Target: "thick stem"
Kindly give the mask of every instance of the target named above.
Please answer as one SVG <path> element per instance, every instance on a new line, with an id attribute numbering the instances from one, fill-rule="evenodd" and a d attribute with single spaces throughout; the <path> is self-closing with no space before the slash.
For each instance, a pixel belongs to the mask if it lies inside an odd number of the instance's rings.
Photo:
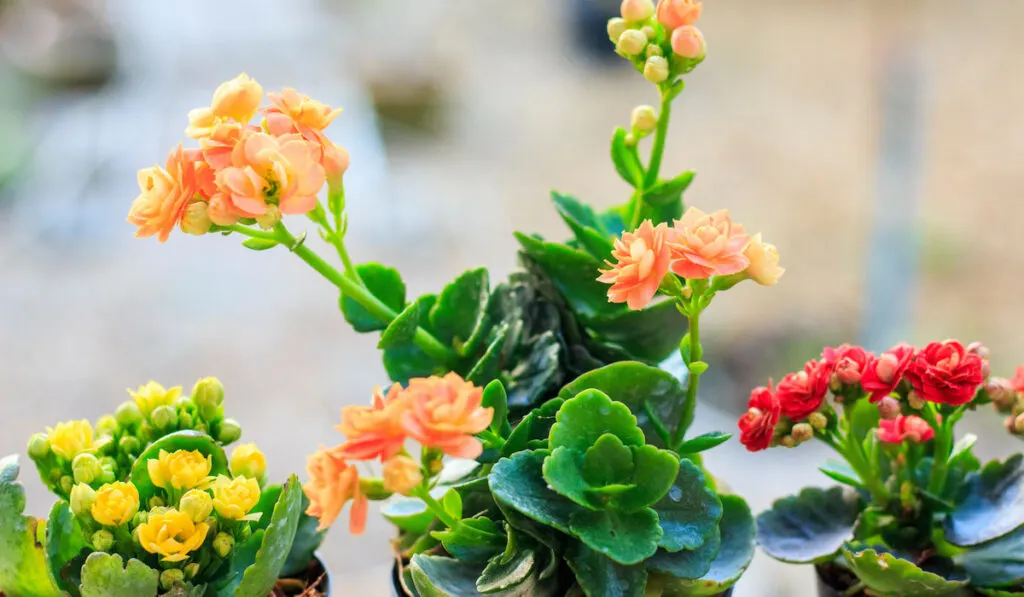
<path id="1" fill-rule="evenodd" d="M 657 182 L 664 151 L 669 123 L 672 97 L 670 92 L 662 91 L 661 98 L 660 112 L 657 126 L 650 160 L 644 180 L 643 190 L 648 190 Z"/>
<path id="2" fill-rule="evenodd" d="M 689 369 L 686 398 L 673 438 L 672 445 L 677 451 L 684 439 L 686 428 L 692 420 L 696 405 L 697 393 L 701 374 Z M 702 351 L 700 343 L 700 330 L 699 325 L 700 309 L 695 309 L 688 317 L 689 325 L 689 360 L 684 358 L 684 362 L 688 367 L 691 363 L 702 360 Z"/>
<path id="3" fill-rule="evenodd" d="M 962 406 L 944 420 L 939 420 L 933 404 L 929 403 L 922 410 L 922 414 L 935 431 L 935 447 L 932 465 L 932 469 L 928 484 L 928 492 L 941 497 L 945 487 L 949 459 L 953 445 L 953 428 L 955 424 L 962 416 L 966 406 Z"/>

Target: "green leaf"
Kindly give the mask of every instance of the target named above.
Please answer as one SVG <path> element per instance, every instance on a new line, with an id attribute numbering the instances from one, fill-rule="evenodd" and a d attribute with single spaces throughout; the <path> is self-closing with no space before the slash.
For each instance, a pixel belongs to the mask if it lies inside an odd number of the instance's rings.
<path id="1" fill-rule="evenodd" d="M 686 441 L 679 447 L 678 453 L 683 454 L 694 454 L 709 450 L 729 440 L 732 436 L 731 434 L 715 431 L 706 433 Z"/>
<path id="2" fill-rule="evenodd" d="M 725 592 L 737 582 L 749 566 L 755 553 L 754 522 L 749 507 L 743 499 L 737 496 L 722 496 L 723 514 L 720 525 L 721 545 L 709 571 L 697 580 L 667 578 L 664 597 L 700 597 L 718 595 Z"/>
<path id="3" fill-rule="evenodd" d="M 542 470 L 547 451 L 522 451 L 510 458 L 503 458 L 496 463 L 489 478 L 489 485 L 496 501 L 500 506 L 512 509 L 535 521 L 545 524 L 565 533 L 570 533 L 570 515 L 579 509 L 575 504 L 551 490 L 543 478 Z"/>
<path id="4" fill-rule="evenodd" d="M 678 349 L 680 342 L 688 327 L 687 319 L 679 312 L 674 301 L 665 300 L 639 311 L 626 311 L 609 315 L 599 315 L 585 319 L 586 326 L 605 342 L 617 344 L 633 358 L 654 365 L 659 363 L 675 353 Z"/>
<path id="5" fill-rule="evenodd" d="M 945 520 L 946 539 L 955 545 L 964 547 L 978 545 L 1003 536 L 1024 525 L 1024 455 L 1016 454 L 1003 462 L 991 461 L 980 471 L 969 475 L 966 482 L 965 496 L 956 509 Z"/>
<path id="6" fill-rule="evenodd" d="M 501 364 L 508 331 L 508 324 L 502 323 L 494 332 L 493 338 L 482 356 L 477 361 L 464 379 L 478 385 L 483 385 L 497 380 L 500 374 Z"/>
<path id="7" fill-rule="evenodd" d="M 503 385 L 500 380 L 495 379 L 489 383 L 484 387 L 481 406 L 493 408 L 494 412 L 490 428 L 491 431 L 500 435 L 508 435 L 503 431 L 507 422 L 507 415 L 508 411 L 507 396 Z"/>
<path id="8" fill-rule="evenodd" d="M 475 584 L 478 591 L 484 594 L 498 593 L 515 589 L 530 579 L 531 574 L 536 574 L 537 568 L 537 554 L 533 549 L 527 548 L 515 549 L 508 557 L 503 553 L 494 556 L 488 563 L 478 578 Z"/>
<path id="9" fill-rule="evenodd" d="M 412 559 L 408 568 L 416 590 L 420 597 L 476 597 L 484 594 L 477 589 L 477 581 L 482 577 L 484 570 L 481 564 L 461 562 L 446 557 L 417 554 Z M 566 593 L 557 575 L 541 579 L 537 560 L 520 559 L 521 569 L 509 572 L 511 573 L 502 579 L 489 574 L 488 579 L 494 580 L 496 585 L 509 584 L 507 589 L 498 588 L 486 594 L 496 597 L 561 597 Z"/>
<path id="10" fill-rule="evenodd" d="M 421 499 L 396 496 L 381 506 L 381 515 L 401 530 L 411 534 L 424 534 L 432 522 L 436 519 L 435 515 Z M 443 498 L 449 487 L 436 487 L 429 492 L 436 499 Z"/>
<path id="11" fill-rule="evenodd" d="M 826 561 L 834 557 L 846 541 L 851 540 L 854 525 L 862 509 L 862 503 L 855 493 L 836 487 L 826 490 L 811 487 L 803 489 L 798 495 L 784 498 L 773 503 L 772 508 L 757 517 L 757 539 L 763 550 L 773 558 L 790 563 L 816 563 Z"/>
<path id="12" fill-rule="evenodd" d="M 528 448 L 529 442 L 542 440 L 546 442 L 549 436 L 551 428 L 556 423 L 556 416 L 558 411 L 564 403 L 564 398 L 555 398 L 529 412 L 513 429 L 501 451 L 502 456 L 510 456 Z"/>
<path id="13" fill-rule="evenodd" d="M 694 171 L 687 171 L 672 179 L 667 181 L 660 182 L 644 192 L 643 197 L 644 201 L 649 205 L 656 207 L 664 207 L 681 201 L 682 194 L 691 183 L 695 175 Z"/>
<path id="14" fill-rule="evenodd" d="M 66 566 L 80 555 L 87 546 L 86 540 L 79 521 L 70 510 L 67 501 L 59 500 L 52 508 L 46 528 L 46 543 L 45 547 L 48 565 L 51 576 L 62 590 L 72 594 L 77 594 L 80 583 L 80 570 L 65 570 Z"/>
<path id="15" fill-rule="evenodd" d="M 954 570 L 944 571 L 942 575 L 920 568 L 912 562 L 889 552 L 870 549 L 843 547 L 843 554 L 852 570 L 861 581 L 874 592 L 883 597 L 936 597 L 950 594 L 967 585 L 968 581 Z"/>
<path id="16" fill-rule="evenodd" d="M 51 577 L 42 543 L 45 524 L 41 520 L 23 515 L 26 504 L 24 486 L 17 480 L 20 469 L 16 454 L 0 459 L 0 592 L 10 597 L 48 597 L 61 594 Z"/>
<path id="17" fill-rule="evenodd" d="M 719 552 L 721 545 L 721 533 L 719 524 L 714 524 L 712 535 L 694 549 L 685 549 L 675 552 L 670 552 L 660 548 L 645 564 L 649 570 L 666 574 L 679 579 L 699 579 L 710 571 L 712 564 Z"/>
<path id="18" fill-rule="evenodd" d="M 283 487 L 280 485 L 269 485 L 261 490 L 260 498 L 256 505 L 252 509 L 251 513 L 260 515 L 259 519 L 251 523 L 252 530 L 262 529 L 266 529 L 271 522 L 273 511 L 279 501 Z"/>
<path id="19" fill-rule="evenodd" d="M 967 455 L 976 443 L 978 438 L 976 435 L 968 433 L 956 442 L 948 460 L 949 463 L 954 463 Z"/>
<path id="20" fill-rule="evenodd" d="M 972 587 L 976 592 L 987 597 L 1021 597 L 1024 593 L 1014 591 L 1010 591 L 995 589 L 990 589 L 982 587 Z"/>
<path id="21" fill-rule="evenodd" d="M 649 508 L 630 513 L 610 511 L 599 511 L 579 510 L 573 513 L 570 518 L 571 532 L 589 547 L 602 553 L 620 564 L 631 565 L 641 562 L 655 553 L 662 534 L 657 514 Z"/>
<path id="22" fill-rule="evenodd" d="M 186 583 L 183 585 L 175 585 L 168 591 L 161 594 L 160 597 L 203 597 L 206 595 L 207 585 L 204 584 L 195 586 L 190 583 Z"/>
<path id="23" fill-rule="evenodd" d="M 81 597 L 155 597 L 158 590 L 159 572 L 132 558 L 125 566 L 120 555 L 96 552 L 89 555 L 82 569 Z"/>
<path id="24" fill-rule="evenodd" d="M 387 327 L 382 334 L 377 348 L 382 350 L 413 342 L 414 337 L 419 325 L 421 302 L 417 301 L 408 305 Z"/>
<path id="25" fill-rule="evenodd" d="M 440 541 L 450 555 L 458 560 L 466 562 L 484 562 L 504 549 L 506 542 L 506 536 L 493 521 L 487 518 L 472 518 L 462 520 L 459 526 L 442 531 L 433 532 L 432 536 Z M 458 495 L 455 491 L 447 495 Z"/>
<path id="26" fill-rule="evenodd" d="M 274 509 L 270 524 L 266 528 L 253 564 L 246 569 L 237 588 L 234 592 L 234 597 L 265 597 L 270 593 L 279 577 L 292 548 L 302 510 L 302 490 L 297 476 L 292 475 L 282 489 L 281 496 Z"/>
<path id="27" fill-rule="evenodd" d="M 586 451 L 582 462 L 583 468 L 583 474 L 589 485 L 602 486 L 626 483 L 631 480 L 635 466 L 633 452 L 615 435 L 608 433 L 600 436 L 594 444 Z M 565 449 L 560 447 L 557 451 Z"/>
<path id="28" fill-rule="evenodd" d="M 601 264 L 597 259 L 585 252 L 557 243 L 540 240 L 517 232 L 516 237 L 523 249 L 524 254 L 545 272 L 575 313 L 587 320 L 602 314 L 606 315 L 627 312 L 624 306 L 608 302 L 607 295 L 608 285 L 597 281 Z"/>
<path id="29" fill-rule="evenodd" d="M 587 597 L 644 597 L 647 580 L 647 572 L 643 565 L 625 566 L 617 563 L 601 553 L 578 541 L 573 543 L 566 554 L 566 561 L 574 573 L 579 586 Z"/>
<path id="30" fill-rule="evenodd" d="M 880 415 L 877 407 L 869 401 L 864 400 L 860 400 L 853 403 L 853 413 L 851 419 L 850 429 L 848 433 L 854 437 L 861 438 L 865 438 L 873 434 L 874 430 L 879 427 Z"/>
<path id="31" fill-rule="evenodd" d="M 559 410 L 556 419 L 556 423 L 552 426 L 549 440 L 551 449 L 564 447 L 583 452 L 595 443 L 600 436 L 609 433 L 616 435 L 626 445 L 640 446 L 645 444 L 644 434 L 637 426 L 637 419 L 626 404 L 613 401 L 609 396 L 599 390 L 587 389 L 566 400 Z"/>
<path id="32" fill-rule="evenodd" d="M 159 457 L 160 450 L 170 453 L 181 450 L 188 451 L 199 451 L 202 455 L 210 457 L 212 463 L 210 475 L 215 476 L 228 473 L 227 458 L 222 448 L 207 434 L 192 430 L 184 430 L 167 435 L 153 443 L 138 457 L 133 466 L 131 476 L 132 483 L 138 489 L 141 503 L 146 504 L 151 498 L 157 494 L 158 489 L 151 480 L 148 469 L 148 461 Z"/>
<path id="33" fill-rule="evenodd" d="M 695 549 L 706 543 L 718 530 L 720 520 L 723 515 L 722 501 L 707 485 L 706 477 L 701 469 L 690 461 L 683 460 L 678 463 L 678 474 L 668 492 L 653 508 L 658 515 L 660 524 L 664 533 L 659 546 L 670 552 Z"/>
<path id="34" fill-rule="evenodd" d="M 612 139 L 611 148 L 611 157 L 616 170 L 622 178 L 625 181 L 635 188 L 641 186 L 643 179 L 643 169 L 635 153 L 630 149 L 626 143 L 627 132 L 623 127 L 618 127 L 615 131 Z"/>
<path id="35" fill-rule="evenodd" d="M 217 573 L 220 579 L 215 582 L 212 594 L 216 597 L 233 597 L 234 593 L 242 579 L 244 571 L 253 565 L 260 550 L 265 533 L 265 529 L 256 529 L 245 542 L 236 543 L 226 563 L 226 570 Z"/>
<path id="36" fill-rule="evenodd" d="M 406 385 L 409 379 L 416 377 L 430 377 L 439 366 L 434 359 L 425 353 L 413 342 L 403 343 L 384 349 L 383 360 L 385 368 L 392 381 Z M 422 295 L 416 302 L 419 306 L 419 327 L 431 331 L 429 320 L 429 314 L 436 301 L 436 297 L 432 295 Z"/>
<path id="37" fill-rule="evenodd" d="M 396 312 L 401 312 L 405 306 L 406 287 L 398 271 L 393 268 L 370 262 L 355 266 L 355 270 L 367 288 L 377 299 Z M 357 332 L 366 333 L 376 331 L 385 330 L 388 324 L 372 314 L 352 298 L 342 295 L 340 299 L 340 307 L 345 318 Z"/>
<path id="38" fill-rule="evenodd" d="M 278 246 L 278 241 L 258 238 L 249 238 L 242 242 L 242 246 L 255 251 L 264 251 Z"/>
<path id="39" fill-rule="evenodd" d="M 443 508 L 446 513 L 454 518 L 461 519 L 463 513 L 461 495 L 456 491 L 448 491 L 441 499 L 440 501 Z"/>
<path id="40" fill-rule="evenodd" d="M 834 480 L 857 489 L 864 489 L 864 486 L 860 479 L 858 474 L 845 462 L 833 460 L 827 460 L 825 465 L 818 467 L 820 471 Z"/>
<path id="41" fill-rule="evenodd" d="M 542 473 L 549 486 L 561 495 L 586 508 L 599 511 L 602 507 L 601 501 L 590 493 L 592 486 L 583 476 L 584 456 L 580 452 L 564 447 L 558 447 L 544 460 Z"/>
<path id="42" fill-rule="evenodd" d="M 634 466 L 631 483 L 634 487 L 617 498 L 617 507 L 626 512 L 633 512 L 645 509 L 668 495 L 681 469 L 679 459 L 671 452 L 647 445 L 632 448 Z"/>
<path id="43" fill-rule="evenodd" d="M 588 389 L 599 390 L 616 401 L 625 404 L 633 414 L 649 443 L 662 448 L 666 447 L 659 437 L 644 406 L 645 402 L 667 427 L 670 433 L 674 432 L 683 412 L 686 394 L 685 389 L 671 373 L 639 362 L 626 361 L 613 364 L 585 373 L 565 386 L 559 393 L 560 397 L 568 399 Z M 692 412 L 683 421 L 683 427 L 687 428 L 692 420 Z"/>
<path id="44" fill-rule="evenodd" d="M 431 324 L 441 340 L 449 342 L 462 354 L 467 354 L 461 350 L 479 327 L 483 325 L 490 290 L 488 273 L 485 267 L 465 272 L 443 289 L 430 313 Z"/>
<path id="45" fill-rule="evenodd" d="M 300 515 L 294 540 L 291 549 L 281 572 L 281 577 L 293 577 L 304 571 L 314 557 L 314 553 L 320 547 L 327 531 L 318 531 L 320 520 L 305 513 L 311 503 L 303 491 L 301 496 Z"/>
<path id="46" fill-rule="evenodd" d="M 956 562 L 964 568 L 971 580 L 972 585 L 990 587 L 1018 587 L 1024 583 L 1024 526 L 1011 533 L 991 542 L 969 549 L 956 557 Z"/>
<path id="47" fill-rule="evenodd" d="M 612 237 L 604 229 L 592 208 L 567 195 L 563 195 L 553 191 L 551 196 L 559 214 L 573 232 L 582 247 L 586 249 L 590 254 L 599 259 L 609 258 L 613 249 Z"/>

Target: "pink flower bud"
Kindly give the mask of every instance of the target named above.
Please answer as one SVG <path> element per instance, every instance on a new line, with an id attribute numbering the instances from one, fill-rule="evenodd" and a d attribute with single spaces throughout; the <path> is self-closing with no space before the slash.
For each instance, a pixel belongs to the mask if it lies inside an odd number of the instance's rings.
<path id="1" fill-rule="evenodd" d="M 657 10 L 657 20 L 669 29 L 675 29 L 682 26 L 689 26 L 695 24 L 701 15 L 702 8 L 702 4 L 693 0 L 660 0 Z"/>
<path id="2" fill-rule="evenodd" d="M 890 420 L 897 418 L 901 412 L 901 406 L 898 400 L 892 397 L 885 397 L 878 402 L 877 405 L 881 419 Z"/>
<path id="3" fill-rule="evenodd" d="M 322 165 L 325 171 L 328 183 L 336 184 L 348 169 L 350 162 L 350 156 L 348 151 L 344 148 L 329 142 L 323 148 Z"/>
<path id="4" fill-rule="evenodd" d="M 879 356 L 875 366 L 875 372 L 878 379 L 884 383 L 891 383 L 895 376 L 896 371 L 899 366 L 899 359 L 894 355 L 887 352 Z"/>
<path id="5" fill-rule="evenodd" d="M 655 13 L 655 7 L 652 0 L 623 0 L 621 4 L 620 11 L 623 18 L 627 21 L 635 22 L 647 20 Z"/>
<path id="6" fill-rule="evenodd" d="M 678 28 L 673 31 L 671 38 L 671 43 L 674 53 L 682 57 L 695 60 L 703 58 L 706 53 L 706 44 L 702 33 L 695 27 L 691 25 L 687 25 Z"/>
<path id="7" fill-rule="evenodd" d="M 968 352 L 976 354 L 984 359 L 988 359 L 989 355 L 989 350 L 983 343 L 979 342 L 972 342 L 967 347 Z"/>
<path id="8" fill-rule="evenodd" d="M 1017 393 L 1008 379 L 998 378 L 991 378 L 985 388 L 986 393 L 1000 412 L 1008 412 L 1016 401 Z"/>

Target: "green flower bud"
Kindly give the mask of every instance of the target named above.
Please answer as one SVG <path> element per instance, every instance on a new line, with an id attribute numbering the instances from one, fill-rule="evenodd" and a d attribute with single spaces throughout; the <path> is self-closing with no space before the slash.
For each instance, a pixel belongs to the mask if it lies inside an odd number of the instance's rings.
<path id="1" fill-rule="evenodd" d="M 143 416 L 137 404 L 133 401 L 126 401 L 119 406 L 115 412 L 115 417 L 118 423 L 125 427 L 132 427 L 142 422 Z"/>
<path id="2" fill-rule="evenodd" d="M 91 541 L 94 551 L 108 552 L 114 546 L 114 538 L 111 532 L 107 530 L 100 530 L 92 534 Z"/>
<path id="3" fill-rule="evenodd" d="M 655 55 L 647 58 L 644 67 L 643 73 L 645 77 L 649 81 L 656 84 L 664 82 L 669 77 L 669 63 L 663 56 Z"/>
<path id="4" fill-rule="evenodd" d="M 215 536 L 218 532 L 219 528 L 219 520 L 215 516 L 211 516 L 204 521 L 208 526 L 208 536 L 211 535 Z"/>
<path id="5" fill-rule="evenodd" d="M 50 445 L 47 435 L 42 433 L 35 433 L 30 439 L 28 445 L 28 455 L 34 460 L 41 460 L 50 454 Z"/>
<path id="6" fill-rule="evenodd" d="M 194 420 L 191 414 L 187 412 L 183 412 L 179 414 L 179 421 L 178 425 L 179 429 L 193 429 L 194 425 Z"/>
<path id="7" fill-rule="evenodd" d="M 246 524 L 245 526 L 242 526 L 238 534 L 241 541 L 246 541 L 250 538 L 252 534 L 252 530 L 250 525 Z"/>
<path id="8" fill-rule="evenodd" d="M 70 504 L 71 510 L 77 517 L 86 517 L 91 516 L 91 508 L 96 499 L 96 492 L 88 485 L 83 483 L 74 486 L 70 494 Z"/>
<path id="9" fill-rule="evenodd" d="M 616 45 L 617 51 L 628 56 L 636 56 L 641 54 L 645 49 L 648 44 L 648 40 L 645 34 L 638 30 L 628 29 L 619 38 Z"/>
<path id="10" fill-rule="evenodd" d="M 76 456 L 72 464 L 72 469 L 75 483 L 82 483 L 91 484 L 99 479 L 103 475 L 103 470 L 99 461 L 93 454 L 87 453 L 83 453 Z"/>
<path id="11" fill-rule="evenodd" d="M 147 443 L 157 438 L 158 434 L 148 421 L 143 421 L 139 427 L 138 437 L 143 444 Z"/>
<path id="12" fill-rule="evenodd" d="M 610 19 L 607 24 L 607 32 L 612 42 L 617 42 L 621 36 L 626 30 L 628 26 L 624 18 L 616 17 Z"/>
<path id="13" fill-rule="evenodd" d="M 230 444 L 240 439 L 242 432 L 240 425 L 232 419 L 224 419 L 221 423 L 217 440 L 222 444 Z"/>
<path id="14" fill-rule="evenodd" d="M 195 385 L 192 391 L 192 399 L 196 406 L 200 417 L 210 422 L 218 421 L 223 418 L 224 387 L 218 379 L 214 377 L 208 377 L 199 380 Z"/>
<path id="15" fill-rule="evenodd" d="M 145 523 L 148 522 L 148 513 L 144 511 L 140 511 L 133 517 L 132 524 L 134 528 Z"/>
<path id="16" fill-rule="evenodd" d="M 163 499 L 157 496 L 153 496 L 148 502 L 149 509 L 151 510 L 155 508 L 161 508 L 166 505 Z"/>
<path id="17" fill-rule="evenodd" d="M 229 534 L 221 532 L 217 534 L 213 542 L 213 549 L 221 558 L 225 558 L 229 556 L 233 549 L 235 542 L 234 538 Z"/>
<path id="18" fill-rule="evenodd" d="M 97 480 L 100 484 L 107 484 L 115 482 L 117 479 L 116 472 L 116 468 L 111 468 L 103 467 L 102 470 L 103 472 Z"/>
<path id="19" fill-rule="evenodd" d="M 168 432 L 173 431 L 177 428 L 178 422 L 178 414 L 174 407 L 170 406 L 159 406 L 150 413 L 150 421 L 156 429 L 162 432 Z"/>
<path id="20" fill-rule="evenodd" d="M 162 589 L 167 590 L 173 589 L 175 585 L 183 583 L 185 579 L 185 572 L 176 568 L 170 568 L 161 572 L 160 577 L 160 585 Z"/>
<path id="21" fill-rule="evenodd" d="M 385 489 L 382 478 L 370 477 L 360 477 L 359 482 L 360 492 L 370 500 L 375 501 L 385 500 L 391 496 L 392 492 Z"/>
<path id="22" fill-rule="evenodd" d="M 69 494 L 73 488 L 75 484 L 74 479 L 69 476 L 65 475 L 60 478 L 59 483 L 60 490 L 65 494 Z"/>
<path id="23" fill-rule="evenodd" d="M 185 578 L 191 581 L 197 576 L 200 570 L 200 565 L 194 562 L 185 566 L 184 571 Z"/>
<path id="24" fill-rule="evenodd" d="M 135 437 L 131 436 L 124 436 L 120 438 L 118 446 L 121 452 L 127 455 L 136 455 L 140 453 L 141 447 L 139 440 Z"/>
<path id="25" fill-rule="evenodd" d="M 646 49 L 645 56 L 648 58 L 655 56 L 663 56 L 663 51 L 661 47 L 656 44 L 651 43 Z"/>
<path id="26" fill-rule="evenodd" d="M 141 542 L 139 533 L 140 531 L 140 527 L 136 527 L 132 532 L 132 540 L 134 545 L 141 548 Z"/>
<path id="27" fill-rule="evenodd" d="M 47 476 L 48 484 L 51 486 L 60 486 L 63 474 L 61 470 L 57 468 L 51 468 Z"/>
<path id="28" fill-rule="evenodd" d="M 114 416 L 109 415 L 105 415 L 98 420 L 95 427 L 95 433 L 100 436 L 105 435 L 113 435 L 118 429 L 118 423 Z"/>

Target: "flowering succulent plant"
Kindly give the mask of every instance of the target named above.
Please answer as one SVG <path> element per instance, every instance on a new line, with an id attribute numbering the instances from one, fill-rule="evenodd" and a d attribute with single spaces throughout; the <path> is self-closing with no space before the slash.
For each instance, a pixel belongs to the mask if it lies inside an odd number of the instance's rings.
<path id="1" fill-rule="evenodd" d="M 85 420 L 62 423 L 31 437 L 27 449 L 45 485 L 59 497 L 46 520 L 24 516 L 25 494 L 18 480 L 19 468 L 16 455 L 0 460 L 0 594 L 9 597 L 43 597 L 71 595 L 86 597 L 148 597 L 165 596 L 267 597 L 280 577 L 299 573 L 308 566 L 321 539 L 315 520 L 303 514 L 304 497 L 295 475 L 282 486 L 267 486 L 265 457 L 254 444 L 238 445 L 228 458 L 224 448 L 242 435 L 239 425 L 223 415 L 223 387 L 215 378 L 200 379 L 188 396 L 178 387 L 167 389 L 153 381 L 130 393 L 132 398 L 94 425 Z"/>
<path id="2" fill-rule="evenodd" d="M 739 421 L 742 442 L 751 452 L 778 446 L 794 447 L 815 438 L 829 445 L 842 459 L 829 462 L 819 470 L 847 487 L 809 488 L 781 500 L 757 517 L 757 540 L 769 555 L 784 562 L 815 564 L 823 580 L 845 594 L 902 597 L 979 594 L 1000 596 L 1018 594 L 1024 587 L 1024 461 L 1020 455 L 982 465 L 971 451 L 978 438 L 969 434 L 955 441 L 954 428 L 966 411 L 991 402 L 1004 412 L 1013 412 L 1007 426 L 1015 433 L 1020 397 L 1009 379 L 990 378 L 987 350 L 978 343 L 966 347 L 952 339 L 917 348 L 903 342 L 878 355 L 850 345 L 827 349 L 798 372 L 787 375 L 777 384 L 754 389 L 747 412 Z"/>

